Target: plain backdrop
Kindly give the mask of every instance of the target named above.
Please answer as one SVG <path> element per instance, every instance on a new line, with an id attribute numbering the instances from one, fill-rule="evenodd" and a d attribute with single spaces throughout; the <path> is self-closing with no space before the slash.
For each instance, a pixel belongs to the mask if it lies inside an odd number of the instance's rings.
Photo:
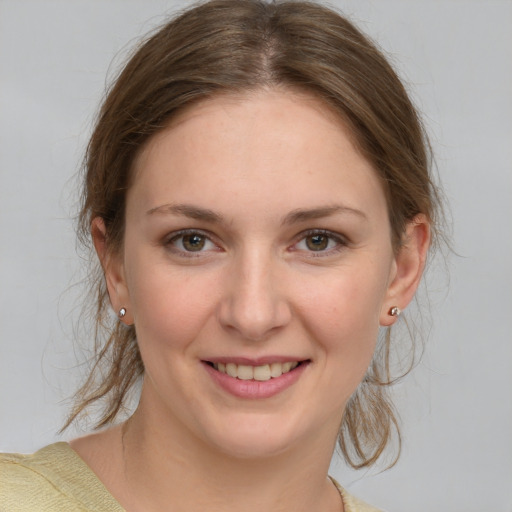
<path id="1" fill-rule="evenodd" d="M 444 273 L 432 275 L 431 294 L 433 326 L 421 365 L 397 388 L 396 397 L 403 421 L 404 449 L 399 463 L 392 470 L 348 471 L 340 460 L 334 459 L 331 473 L 353 492 L 390 512 L 512 512 L 512 504 L 512 84 L 512 2 L 484 0 L 421 1 L 349 0 L 330 3 L 348 14 L 388 52 L 425 117 L 453 218 L 453 244 L 457 255 L 449 258 L 449 284 Z M 128 49 L 142 35 L 188 2 L 115 0 L 0 0 L 0 450 L 29 452 L 56 440 L 67 410 L 67 402 L 82 374 L 73 340 L 73 321 L 77 318 L 76 299 L 84 293 L 77 283 L 81 262 L 76 253 L 72 218 L 76 210 L 76 175 L 96 109 L 105 87 L 105 77 L 112 74 Z M 75 435 L 71 430 L 63 438 Z"/>

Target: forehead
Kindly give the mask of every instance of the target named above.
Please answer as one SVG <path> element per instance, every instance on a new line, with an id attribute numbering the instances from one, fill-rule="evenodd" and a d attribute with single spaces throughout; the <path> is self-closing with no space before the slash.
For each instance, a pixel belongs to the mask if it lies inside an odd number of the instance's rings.
<path id="1" fill-rule="evenodd" d="M 136 195 L 148 208 L 174 200 L 176 195 L 185 194 L 207 203 L 222 198 L 228 203 L 236 198 L 245 200 L 248 209 L 253 202 L 258 208 L 271 209 L 277 203 L 294 208 L 294 200 L 314 204 L 338 203 L 342 199 L 348 203 L 368 198 L 378 207 L 385 201 L 382 187 L 372 166 L 359 152 L 353 142 L 353 135 L 342 120 L 313 96 L 288 91 L 273 90 L 253 92 L 241 95 L 222 95 L 203 101 L 186 110 L 171 122 L 167 128 L 153 137 L 136 159 L 134 183 L 129 195 Z"/>

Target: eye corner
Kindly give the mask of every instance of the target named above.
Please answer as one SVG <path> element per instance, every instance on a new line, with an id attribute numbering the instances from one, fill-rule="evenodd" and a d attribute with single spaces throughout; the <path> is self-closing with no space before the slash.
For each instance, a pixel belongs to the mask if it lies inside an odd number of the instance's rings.
<path id="1" fill-rule="evenodd" d="M 188 228 L 172 232 L 163 238 L 162 245 L 170 252 L 176 256 L 184 258 L 190 258 L 205 257 L 213 252 L 223 252 L 222 247 L 214 239 L 211 233 L 200 229 L 192 229 Z"/>

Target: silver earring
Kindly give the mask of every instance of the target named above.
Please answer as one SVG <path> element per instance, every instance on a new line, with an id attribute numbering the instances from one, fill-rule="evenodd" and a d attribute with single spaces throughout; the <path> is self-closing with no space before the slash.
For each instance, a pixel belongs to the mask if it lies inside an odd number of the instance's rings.
<path id="1" fill-rule="evenodd" d="M 401 314 L 401 310 L 397 306 L 393 306 L 389 311 L 388 313 L 390 316 L 397 317 Z"/>
<path id="2" fill-rule="evenodd" d="M 125 316 L 127 312 L 125 308 L 124 307 L 119 310 L 118 317 L 121 319 Z"/>

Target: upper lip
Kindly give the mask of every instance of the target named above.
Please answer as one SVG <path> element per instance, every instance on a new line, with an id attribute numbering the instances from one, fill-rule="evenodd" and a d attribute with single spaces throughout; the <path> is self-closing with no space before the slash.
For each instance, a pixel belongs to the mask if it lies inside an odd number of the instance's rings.
<path id="1" fill-rule="evenodd" d="M 258 366 L 275 363 L 298 362 L 307 361 L 307 358 L 292 356 L 272 355 L 267 356 L 263 356 L 255 358 L 245 357 L 236 357 L 232 356 L 226 357 L 221 356 L 204 359 L 202 361 L 213 363 L 215 364 L 222 363 L 226 364 L 231 363 L 239 365 Z"/>

